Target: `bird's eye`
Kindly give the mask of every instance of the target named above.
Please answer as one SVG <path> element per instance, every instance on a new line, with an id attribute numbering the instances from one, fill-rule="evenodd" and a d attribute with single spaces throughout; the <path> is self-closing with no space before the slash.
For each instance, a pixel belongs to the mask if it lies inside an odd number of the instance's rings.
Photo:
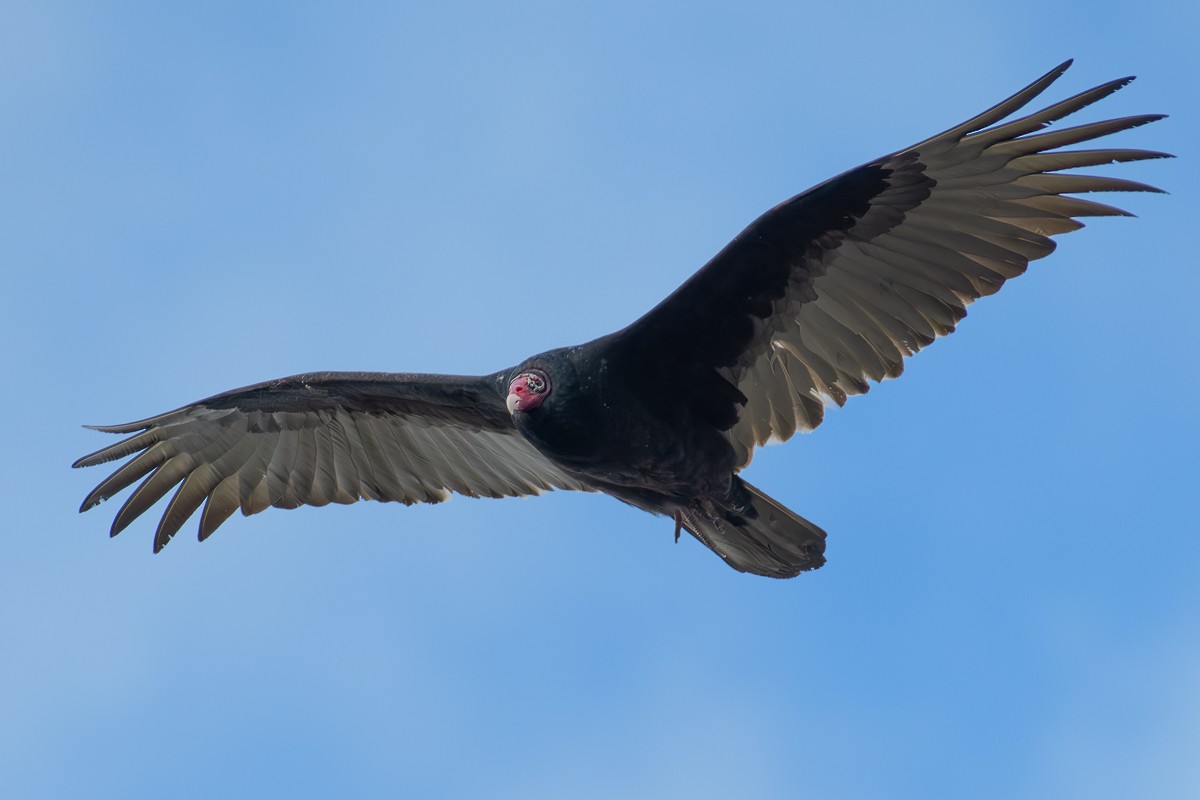
<path id="1" fill-rule="evenodd" d="M 526 388 L 531 392 L 535 394 L 539 394 L 545 391 L 545 382 L 540 376 L 533 374 L 526 374 Z"/>

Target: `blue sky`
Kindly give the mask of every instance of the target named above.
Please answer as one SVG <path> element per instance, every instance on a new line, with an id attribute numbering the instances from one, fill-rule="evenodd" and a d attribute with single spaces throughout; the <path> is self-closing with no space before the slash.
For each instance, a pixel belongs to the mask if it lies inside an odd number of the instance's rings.
<path id="1" fill-rule="evenodd" d="M 1197 192 L 1196 7 L 1162 1 L 1137 4 L 963 6 L 863 3 L 818 9 L 799 4 L 442 4 L 420 9 L 385 5 L 45 3 L 6 8 L 0 30 L 2 335 L 8 380 L 2 508 L 0 782 L 13 797 L 377 796 L 381 797 L 1182 798 L 1200 795 L 1200 543 L 1193 509 L 1197 472 Z M 77 504 L 104 473 L 67 465 L 110 440 L 79 425 L 127 422 L 248 382 L 318 369 L 485 372 L 621 327 L 659 300 L 764 209 L 820 180 L 962 121 L 1071 56 L 1077 59 L 1054 98 L 1133 72 L 1141 78 L 1086 117 L 1168 112 L 1173 118 L 1120 136 L 1120 144 L 1177 152 L 1179 160 L 1121 166 L 1112 173 L 1166 187 L 1171 195 L 1108 197 L 1140 218 L 1096 221 L 972 313 L 958 333 L 912 359 L 904 376 L 848 403 L 814 433 L 761 452 L 746 476 L 831 532 L 826 568 L 785 583 L 736 574 L 692 540 L 671 544 L 672 525 L 595 495 L 405 507 L 371 504 L 237 517 L 201 546 L 192 523 L 160 556 L 151 556 L 151 518 L 108 540 L 113 503 L 80 517 Z"/>

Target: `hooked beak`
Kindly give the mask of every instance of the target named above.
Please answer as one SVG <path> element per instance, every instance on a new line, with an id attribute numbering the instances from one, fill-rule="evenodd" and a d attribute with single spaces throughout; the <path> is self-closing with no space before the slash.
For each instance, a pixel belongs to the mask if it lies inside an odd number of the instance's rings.
<path id="1" fill-rule="evenodd" d="M 520 399 L 516 393 L 510 393 L 507 395 L 506 402 L 506 406 L 511 416 L 516 412 Z"/>

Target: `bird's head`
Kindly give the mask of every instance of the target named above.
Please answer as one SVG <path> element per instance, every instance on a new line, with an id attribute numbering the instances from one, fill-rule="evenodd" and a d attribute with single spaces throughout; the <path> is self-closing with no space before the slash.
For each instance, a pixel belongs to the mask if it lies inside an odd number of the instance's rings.
<path id="1" fill-rule="evenodd" d="M 538 408 L 550 393 L 551 387 L 549 376 L 543 371 L 539 369 L 526 369 L 515 376 L 509 384 L 506 405 L 511 415 L 519 411 L 528 412 Z"/>

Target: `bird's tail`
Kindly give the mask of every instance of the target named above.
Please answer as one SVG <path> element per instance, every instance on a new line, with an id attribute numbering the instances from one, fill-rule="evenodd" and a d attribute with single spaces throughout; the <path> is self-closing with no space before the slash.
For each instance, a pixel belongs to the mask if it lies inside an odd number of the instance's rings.
<path id="1" fill-rule="evenodd" d="M 816 525 L 801 517 L 748 483 L 737 479 L 746 492 L 747 507 L 735 512 L 712 513 L 697 506 L 680 512 L 683 527 L 737 570 L 777 578 L 791 578 L 801 572 L 818 568 L 824 564 L 825 532 Z"/>

